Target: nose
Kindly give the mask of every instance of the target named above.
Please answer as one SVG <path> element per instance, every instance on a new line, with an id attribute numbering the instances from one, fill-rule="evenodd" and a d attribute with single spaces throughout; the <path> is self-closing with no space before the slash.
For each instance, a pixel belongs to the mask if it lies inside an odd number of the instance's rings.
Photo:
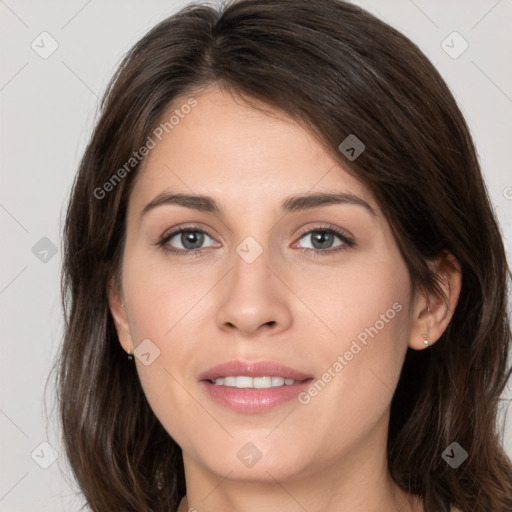
<path id="1" fill-rule="evenodd" d="M 265 336 L 277 334 L 289 328 L 292 322 L 292 317 L 288 301 L 290 299 L 291 293 L 276 268 L 271 268 L 267 250 L 263 252 L 254 262 L 249 263 L 236 254 L 234 258 L 234 267 L 225 278 L 220 305 L 217 310 L 216 321 L 220 329 L 233 333 L 237 332 L 240 337 L 251 338 L 264 334 Z"/>

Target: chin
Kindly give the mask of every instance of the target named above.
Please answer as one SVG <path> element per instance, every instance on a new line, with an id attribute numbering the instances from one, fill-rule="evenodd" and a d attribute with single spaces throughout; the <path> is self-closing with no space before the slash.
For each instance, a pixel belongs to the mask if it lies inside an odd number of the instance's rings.
<path id="1" fill-rule="evenodd" d="M 224 449 L 213 451 L 206 446 L 198 452 L 200 464 L 222 477 L 227 477 L 231 480 L 269 482 L 292 480 L 297 477 L 304 476 L 310 472 L 313 465 L 311 461 L 306 459 L 302 450 L 298 450 L 296 446 L 276 446 L 268 440 L 254 441 L 230 441 Z"/>

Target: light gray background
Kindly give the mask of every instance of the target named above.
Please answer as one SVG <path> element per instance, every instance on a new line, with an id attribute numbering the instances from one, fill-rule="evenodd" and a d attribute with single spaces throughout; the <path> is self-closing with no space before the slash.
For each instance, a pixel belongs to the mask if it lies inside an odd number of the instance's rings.
<path id="1" fill-rule="evenodd" d="M 1 461 L 0 472 L 0 511 L 77 511 L 81 502 L 73 486 L 59 440 L 52 387 L 46 390 L 49 419 L 44 410 L 45 383 L 62 335 L 59 282 L 61 259 L 61 225 L 72 180 L 95 119 L 98 99 L 124 53 L 152 26 L 187 3 L 183 1 L 102 1 L 96 0 L 38 1 L 0 0 L 0 52 L 1 166 L 2 186 L 0 191 L 1 253 L 0 296 L 2 310 L 0 367 L 1 371 L 0 424 Z M 455 1 L 399 0 L 387 1 L 367 0 L 359 3 L 407 35 L 421 47 L 449 84 L 465 115 L 474 137 L 490 195 L 500 222 L 511 262 L 512 175 L 509 157 L 512 129 L 512 74 L 509 51 L 512 46 L 512 0 L 464 0 Z M 469 43 L 469 48 L 456 59 L 448 55 L 440 44 L 455 30 Z M 40 34 L 46 30 L 58 43 L 58 49 L 45 60 L 30 47 L 33 40 L 42 47 Z M 54 256 L 34 253 L 31 249 L 45 236 L 59 249 Z M 509 408 L 504 440 L 506 450 L 512 457 L 512 407 Z M 58 458 L 47 470 L 39 466 L 52 462 L 51 448 L 41 442 L 47 442 L 58 452 Z M 461 49 L 462 40 L 447 39 L 452 53 Z M 511 401 L 504 401 L 502 419 Z M 509 386 L 506 397 L 512 397 Z"/>

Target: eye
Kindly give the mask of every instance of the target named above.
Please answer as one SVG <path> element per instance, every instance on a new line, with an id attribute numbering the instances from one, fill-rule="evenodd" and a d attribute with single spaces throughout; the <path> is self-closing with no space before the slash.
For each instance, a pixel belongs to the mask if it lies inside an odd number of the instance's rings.
<path id="1" fill-rule="evenodd" d="M 201 229 L 193 227 L 182 227 L 168 235 L 163 236 L 158 243 L 164 250 L 171 253 L 180 254 L 193 253 L 197 255 L 201 254 L 204 249 L 203 244 L 205 243 L 205 239 L 208 238 L 213 241 L 213 238 L 205 231 Z"/>
<path id="2" fill-rule="evenodd" d="M 309 238 L 311 242 L 311 247 L 303 247 L 306 254 L 310 254 L 316 256 L 320 254 L 325 255 L 344 250 L 354 246 L 354 242 L 338 229 L 333 226 L 327 227 L 317 227 L 308 231 L 301 236 L 300 240 Z M 339 244 L 333 245 L 338 238 Z"/>
<path id="3" fill-rule="evenodd" d="M 219 243 L 214 241 L 212 236 L 207 233 L 206 231 L 195 226 L 183 226 L 167 235 L 163 235 L 161 239 L 156 244 L 167 252 L 179 255 L 190 255 L 199 256 L 209 247 L 221 247 Z M 304 247 L 296 243 L 292 247 L 297 247 L 303 249 L 306 254 L 314 256 L 327 255 L 353 247 L 356 244 L 350 238 L 333 225 L 326 227 L 316 227 L 302 234 L 300 240 L 309 238 L 312 246 L 308 247 Z M 214 244 L 204 247 L 205 239 L 209 238 Z M 339 242 L 334 246 L 337 238 Z"/>

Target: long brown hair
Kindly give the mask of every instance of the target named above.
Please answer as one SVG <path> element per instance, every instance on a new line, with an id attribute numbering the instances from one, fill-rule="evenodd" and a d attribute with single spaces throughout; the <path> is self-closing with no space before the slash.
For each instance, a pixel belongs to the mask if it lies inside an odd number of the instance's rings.
<path id="1" fill-rule="evenodd" d="M 485 187 L 468 127 L 446 83 L 417 46 L 396 30 L 360 8 L 340 0 L 234 0 L 215 8 L 206 4 L 192 4 L 158 24 L 129 51 L 109 85 L 101 104 L 101 113 L 73 184 L 63 235 L 62 299 L 66 322 L 58 376 L 59 401 L 65 447 L 72 469 L 89 506 L 95 511 L 174 511 L 186 490 L 181 449 L 160 424 L 146 401 L 133 361 L 129 362 L 119 343 L 107 299 L 107 282 L 118 275 L 123 251 L 127 201 L 139 164 L 133 163 L 113 182 L 112 177 L 146 142 L 172 104 L 179 98 L 197 97 L 206 86 L 216 84 L 246 100 L 282 110 L 306 127 L 341 164 L 369 188 L 388 220 L 410 274 L 414 290 L 441 292 L 427 262 L 446 250 L 456 257 L 462 269 L 462 289 L 451 322 L 438 342 L 422 352 L 409 349 L 392 403 L 387 451 L 390 475 L 402 489 L 422 496 L 427 512 L 448 512 L 451 503 L 465 512 L 510 512 L 512 508 L 512 466 L 503 449 L 496 425 L 499 400 L 510 373 L 506 363 L 512 335 L 507 314 L 507 285 L 510 275 L 501 235 Z M 365 152 L 350 162 L 337 147 L 351 133 L 365 143 Z M 440 455 L 454 441 L 467 451 L 468 459 L 455 470 Z"/>

